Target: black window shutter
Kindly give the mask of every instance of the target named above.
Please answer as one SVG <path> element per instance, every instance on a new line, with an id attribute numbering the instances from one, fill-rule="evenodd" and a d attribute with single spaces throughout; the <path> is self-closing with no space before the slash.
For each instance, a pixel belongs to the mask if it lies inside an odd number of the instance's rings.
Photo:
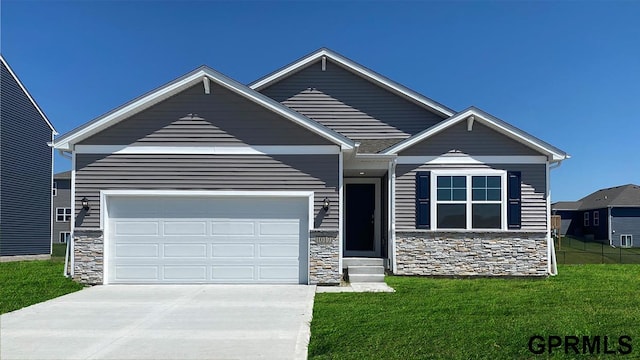
<path id="1" fill-rule="evenodd" d="M 416 173 L 416 228 L 425 229 L 430 229 L 430 172 L 426 171 Z"/>
<path id="2" fill-rule="evenodd" d="M 521 229 L 521 171 L 510 171 L 506 173 L 508 178 L 507 185 L 508 202 L 507 207 L 508 229 Z"/>

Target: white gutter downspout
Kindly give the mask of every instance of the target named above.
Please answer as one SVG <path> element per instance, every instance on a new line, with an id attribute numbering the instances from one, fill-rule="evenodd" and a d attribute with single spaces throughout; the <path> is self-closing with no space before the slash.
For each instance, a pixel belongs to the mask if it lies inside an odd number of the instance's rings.
<path id="1" fill-rule="evenodd" d="M 607 220 L 608 224 L 608 235 L 609 245 L 612 246 L 612 217 L 611 212 L 612 214 L 612 210 L 611 206 L 607 206 L 608 214 Z"/>
<path id="2" fill-rule="evenodd" d="M 65 252 L 65 262 L 64 266 L 63 275 L 66 277 L 70 277 L 70 275 L 67 271 L 69 262 L 70 248 L 70 244 L 72 240 L 72 236 L 71 235 L 67 242 Z M 63 150 L 58 149 L 58 153 L 63 157 L 71 160 L 73 159 L 71 155 L 66 154 Z"/>
<path id="3" fill-rule="evenodd" d="M 392 273 L 397 274 L 396 249 L 396 228 L 395 205 L 396 175 L 396 171 L 397 157 L 389 162 L 388 174 L 390 187 L 388 197 L 389 195 L 389 209 L 388 214 L 390 222 L 389 231 L 390 235 L 388 238 L 391 244 L 391 250 L 389 254 L 388 254 L 391 262 L 390 266 Z"/>
<path id="4" fill-rule="evenodd" d="M 548 247 L 547 245 L 548 265 L 548 272 L 551 276 L 555 276 L 558 274 L 557 267 L 557 262 L 554 243 L 550 233 L 551 225 L 550 202 L 551 195 L 550 184 L 550 170 L 558 168 L 562 163 L 559 161 L 551 164 L 547 163 L 546 179 L 547 185 L 547 216 L 548 220 L 547 224 L 548 232 L 547 239 Z"/>

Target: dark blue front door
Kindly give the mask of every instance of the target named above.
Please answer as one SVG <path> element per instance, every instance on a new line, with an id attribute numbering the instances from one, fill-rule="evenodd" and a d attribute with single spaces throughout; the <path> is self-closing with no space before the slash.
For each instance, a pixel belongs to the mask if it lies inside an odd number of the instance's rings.
<path id="1" fill-rule="evenodd" d="M 358 252 L 375 251 L 374 242 L 374 224 L 375 202 L 375 184 L 355 183 L 353 184 L 346 184 L 346 213 L 345 230 L 346 234 L 345 245 L 345 250 Z"/>

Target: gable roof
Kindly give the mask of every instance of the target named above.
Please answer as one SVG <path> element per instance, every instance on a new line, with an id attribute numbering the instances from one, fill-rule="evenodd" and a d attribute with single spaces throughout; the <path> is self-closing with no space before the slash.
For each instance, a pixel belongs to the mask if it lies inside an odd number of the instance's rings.
<path id="1" fill-rule="evenodd" d="M 61 179 L 71 179 L 71 172 L 70 170 L 68 171 L 61 172 L 54 174 L 54 180 Z"/>
<path id="2" fill-rule="evenodd" d="M 72 150 L 74 144 L 87 138 L 119 122 L 160 102 L 200 82 L 204 82 L 205 78 L 276 113 L 289 120 L 347 149 L 351 149 L 356 145 L 352 140 L 297 112 L 262 94 L 206 66 L 201 66 L 185 75 L 133 100 L 63 135 L 54 141 L 54 148 L 62 150 Z"/>
<path id="3" fill-rule="evenodd" d="M 581 203 L 581 201 L 560 201 L 552 204 L 552 210 L 565 210 L 572 211 L 579 210 Z"/>
<path id="4" fill-rule="evenodd" d="M 551 157 L 554 162 L 562 161 L 571 157 L 568 154 L 557 148 L 515 127 L 475 107 L 470 107 L 433 126 L 381 152 L 383 154 L 396 154 L 449 128 L 454 125 L 466 120 L 473 115 L 474 121 L 478 121 L 494 130 L 507 136 L 541 153 Z"/>
<path id="5" fill-rule="evenodd" d="M 252 89 L 259 91 L 278 81 L 291 75 L 319 61 L 324 57 L 344 68 L 379 86 L 408 99 L 413 102 L 423 107 L 444 117 L 448 117 L 453 115 L 455 111 L 400 84 L 357 63 L 327 48 L 321 48 L 309 54 L 280 69 L 273 72 L 249 84 Z"/>
<path id="6" fill-rule="evenodd" d="M 586 210 L 609 207 L 616 206 L 624 207 L 635 206 L 640 207 L 640 186 L 633 184 L 628 184 L 626 185 L 618 186 L 599 190 L 593 193 L 588 195 L 580 200 L 581 204 L 578 210 Z"/>
<path id="7" fill-rule="evenodd" d="M 52 124 L 36 102 L 19 79 L 12 69 L 0 53 L 0 61 L 8 71 L 16 82 L 35 108 L 54 134 L 56 135 L 59 133 L 55 129 Z"/>

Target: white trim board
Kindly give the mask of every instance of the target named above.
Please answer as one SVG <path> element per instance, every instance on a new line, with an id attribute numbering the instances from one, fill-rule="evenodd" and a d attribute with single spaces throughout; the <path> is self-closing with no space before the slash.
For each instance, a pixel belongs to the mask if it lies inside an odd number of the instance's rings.
<path id="1" fill-rule="evenodd" d="M 397 161 L 398 164 L 479 164 L 547 164 L 547 156 L 533 156 L 398 156 Z"/>
<path id="2" fill-rule="evenodd" d="M 241 146 L 139 146 L 117 145 L 75 145 L 75 152 L 79 154 L 210 154 L 231 155 L 280 154 L 302 155 L 313 154 L 336 154 L 340 153 L 340 147 L 333 145 L 303 145 L 299 146 L 293 145 L 289 146 L 285 145 Z"/>
<path id="3" fill-rule="evenodd" d="M 480 122 L 494 130 L 507 136 L 537 151 L 550 157 L 551 161 L 561 161 L 570 158 L 569 155 L 549 144 L 481 110 L 474 107 L 471 107 L 457 114 L 387 149 L 383 154 L 393 154 L 398 153 L 447 129 L 473 115 L 475 121 Z"/>
<path id="4" fill-rule="evenodd" d="M 322 48 L 262 78 L 255 81 L 248 86 L 255 90 L 260 90 L 283 78 L 287 77 L 296 72 L 323 58 L 327 59 L 377 85 L 387 89 L 406 98 L 419 105 L 444 116 L 452 116 L 455 112 L 443 105 L 416 92 L 349 59 L 327 48 Z"/>
<path id="5" fill-rule="evenodd" d="M 330 129 L 315 121 L 240 83 L 206 66 L 203 66 L 112 111 L 60 137 L 54 144 L 55 149 L 71 150 L 74 145 L 83 140 L 172 96 L 198 83 L 202 82 L 205 77 L 217 84 L 309 130 L 346 149 L 352 149 L 355 143 L 343 135 Z M 215 96 L 214 92 L 208 96 Z"/>

